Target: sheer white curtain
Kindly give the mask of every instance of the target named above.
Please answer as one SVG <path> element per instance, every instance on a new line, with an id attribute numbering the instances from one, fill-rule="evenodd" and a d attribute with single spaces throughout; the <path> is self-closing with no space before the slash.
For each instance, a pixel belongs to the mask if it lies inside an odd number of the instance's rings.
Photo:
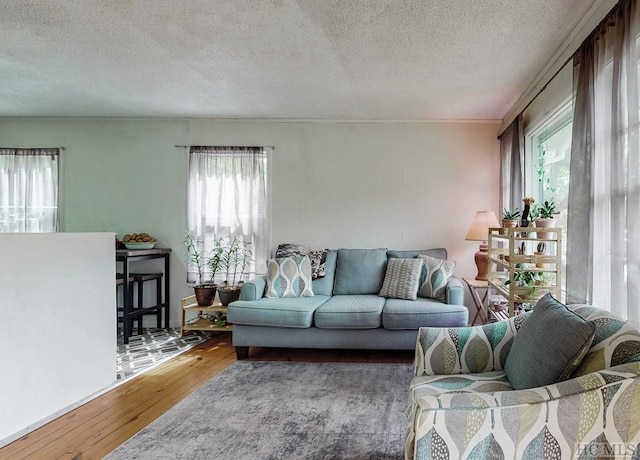
<path id="1" fill-rule="evenodd" d="M 30 149 L 0 148 L 0 232 L 10 233 L 19 232 L 56 232 L 58 227 L 58 179 L 59 149 Z"/>
<path id="2" fill-rule="evenodd" d="M 622 0 L 583 44 L 574 57 L 574 82 L 575 104 L 572 145 L 567 246 L 567 297 L 570 302 L 586 302 L 609 310 L 638 326 L 640 321 L 640 146 L 638 61 L 640 54 L 638 39 L 640 32 L 640 17 L 636 1 Z"/>
<path id="3" fill-rule="evenodd" d="M 214 238 L 232 238 L 236 236 L 251 244 L 253 258 L 250 268 L 251 275 L 266 272 L 266 262 L 268 255 L 268 247 L 267 162 L 269 148 L 255 147 L 190 147 L 189 156 L 188 223 L 188 232 L 204 244 L 205 253 L 210 252 L 213 247 Z M 195 280 L 195 273 L 189 269 L 189 281 Z"/>

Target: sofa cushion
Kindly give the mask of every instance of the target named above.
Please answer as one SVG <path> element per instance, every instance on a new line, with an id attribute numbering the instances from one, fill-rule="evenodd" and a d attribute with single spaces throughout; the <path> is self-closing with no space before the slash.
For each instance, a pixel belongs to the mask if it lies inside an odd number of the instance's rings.
<path id="1" fill-rule="evenodd" d="M 505 364 L 505 372 L 514 389 L 527 389 L 552 384 L 568 378 L 578 366 L 590 347 L 595 333 L 595 323 L 586 320 L 566 307 L 548 293 L 538 301 L 531 315 L 523 324 L 519 332 L 515 337 Z"/>
<path id="2" fill-rule="evenodd" d="M 313 297 L 287 298 L 268 298 L 264 297 L 258 300 L 250 301 L 239 300 L 230 304 L 228 308 L 227 318 L 230 323 L 257 326 L 270 326 L 300 328 L 308 328 L 312 326 L 314 311 L 321 305 L 328 300 L 328 296 L 317 295 Z"/>
<path id="3" fill-rule="evenodd" d="M 436 258 L 418 253 L 418 258 L 424 260 L 424 277 L 418 294 L 422 297 L 437 299 L 445 303 L 446 299 L 446 290 L 447 282 L 453 274 L 455 267 L 455 262 Z"/>
<path id="4" fill-rule="evenodd" d="M 327 329 L 366 329 L 379 328 L 381 324 L 381 315 L 385 299 L 376 295 L 335 295 L 317 309 L 314 316 L 314 323 L 316 327 Z"/>
<path id="5" fill-rule="evenodd" d="M 297 256 L 272 259 L 267 260 L 267 283 L 265 297 L 271 298 L 292 297 L 312 297 L 314 294 L 312 288 L 312 282 L 311 263 L 308 256 Z"/>
<path id="6" fill-rule="evenodd" d="M 312 274 L 312 279 L 314 280 L 325 276 L 326 260 L 326 255 L 329 249 L 312 247 L 298 244 L 280 244 L 276 251 L 275 257 L 279 258 L 283 257 L 308 256 L 311 262 Z"/>
<path id="7" fill-rule="evenodd" d="M 446 248 L 432 248 L 434 249 L 414 250 L 405 250 L 401 251 L 395 250 L 389 250 L 387 253 L 388 258 L 416 258 L 418 254 L 421 254 L 444 260 L 446 260 L 448 255 Z"/>
<path id="8" fill-rule="evenodd" d="M 419 286 L 419 281 L 422 271 L 423 262 L 419 259 L 399 259 L 393 258 L 388 260 L 385 276 L 382 288 L 379 295 L 388 298 L 394 298 L 410 300 L 416 300 Z"/>
<path id="9" fill-rule="evenodd" d="M 387 248 L 379 249 L 338 249 L 334 295 L 363 295 L 372 294 L 376 295 L 380 292 L 385 274 L 387 261 Z"/>
<path id="10" fill-rule="evenodd" d="M 423 298 L 418 298 L 414 301 L 395 299 L 387 299 L 383 308 L 382 321 L 384 329 L 417 329 L 421 327 L 459 327 L 466 326 L 468 322 L 468 309 L 462 305 L 451 305 L 440 302 L 436 300 Z"/>
<path id="11" fill-rule="evenodd" d="M 329 250 L 327 253 L 325 263 L 325 276 L 321 278 L 318 278 L 312 281 L 313 291 L 315 295 L 324 295 L 331 296 L 333 292 L 337 258 L 337 250 Z"/>

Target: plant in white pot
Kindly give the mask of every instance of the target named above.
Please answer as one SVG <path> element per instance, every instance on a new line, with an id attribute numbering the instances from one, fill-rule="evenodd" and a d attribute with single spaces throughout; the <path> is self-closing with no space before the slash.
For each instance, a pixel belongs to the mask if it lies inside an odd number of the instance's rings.
<path id="1" fill-rule="evenodd" d="M 213 250 L 207 255 L 204 251 L 204 246 L 203 242 L 187 232 L 185 236 L 184 242 L 187 249 L 187 255 L 188 263 L 196 269 L 197 278 L 196 283 L 193 287 L 196 301 L 199 306 L 209 306 L 213 304 L 217 288 L 214 280 L 215 274 L 219 271 L 221 262 L 221 253 L 220 240 L 215 240 L 216 243 Z"/>
<path id="2" fill-rule="evenodd" d="M 225 306 L 234 301 L 239 299 L 241 286 L 244 281 L 244 277 L 248 274 L 249 265 L 252 259 L 252 252 L 250 248 L 250 243 L 243 240 L 237 237 L 233 237 L 227 245 L 223 245 L 221 241 L 218 241 L 220 250 L 220 259 L 219 272 L 225 274 L 225 280 L 222 284 L 218 285 L 218 294 L 222 305 Z"/>
<path id="3" fill-rule="evenodd" d="M 559 214 L 555 207 L 555 204 L 553 200 L 547 200 L 541 205 L 536 207 L 536 213 L 535 226 L 538 228 L 546 228 L 554 226 L 553 216 Z M 548 232 L 538 232 L 538 237 L 542 239 L 547 239 L 551 237 L 551 234 Z"/>

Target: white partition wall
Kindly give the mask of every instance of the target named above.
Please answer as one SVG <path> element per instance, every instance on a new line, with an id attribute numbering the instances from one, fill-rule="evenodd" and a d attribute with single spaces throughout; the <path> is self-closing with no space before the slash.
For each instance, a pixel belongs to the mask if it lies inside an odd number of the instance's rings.
<path id="1" fill-rule="evenodd" d="M 2 326 L 0 333 L 0 371 L 2 375 L 0 387 L 0 446 L 78 405 L 115 381 L 116 370 L 115 255 L 113 233 L 60 233 L 56 234 L 0 234 L 0 319 Z"/>

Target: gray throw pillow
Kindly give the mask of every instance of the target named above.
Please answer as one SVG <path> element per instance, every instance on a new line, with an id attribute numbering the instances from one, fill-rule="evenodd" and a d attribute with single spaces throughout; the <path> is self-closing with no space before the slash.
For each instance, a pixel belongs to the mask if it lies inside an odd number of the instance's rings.
<path id="1" fill-rule="evenodd" d="M 586 320 L 559 302 L 550 294 L 547 294 L 538 301 L 531 315 L 522 325 L 514 339 L 505 364 L 505 374 L 515 390 L 545 386 L 567 379 L 578 366 L 591 346 L 596 327 L 594 323 Z"/>
<path id="2" fill-rule="evenodd" d="M 382 288 L 379 294 L 381 297 L 402 299 L 409 300 L 416 300 L 423 263 L 421 259 L 409 259 L 391 258 L 388 261 Z"/>

